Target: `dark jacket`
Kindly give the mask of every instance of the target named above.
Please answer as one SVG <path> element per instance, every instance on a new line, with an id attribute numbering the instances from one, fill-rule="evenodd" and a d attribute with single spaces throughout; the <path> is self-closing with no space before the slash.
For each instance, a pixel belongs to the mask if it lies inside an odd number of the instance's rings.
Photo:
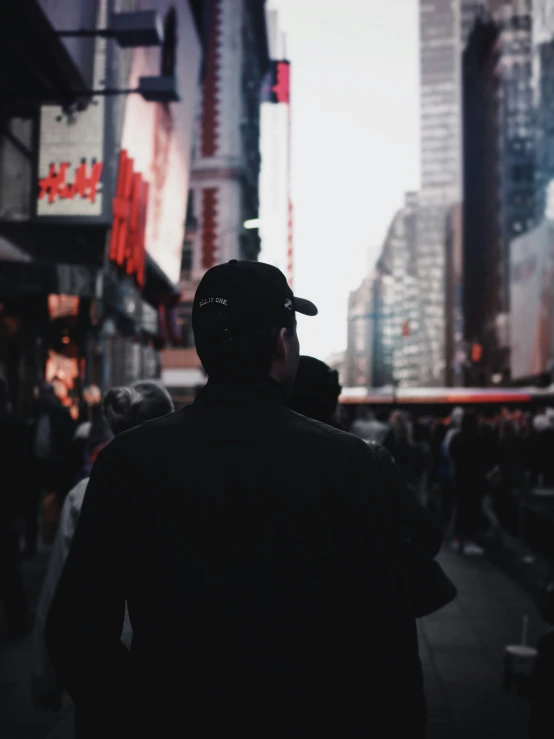
<path id="1" fill-rule="evenodd" d="M 269 380 L 252 387 L 226 386 L 209 382 L 192 406 L 119 436 L 101 452 L 92 473 L 72 545 L 47 621 L 45 636 L 55 670 L 78 706 L 88 706 L 99 718 L 103 735 L 183 737 L 241 736 L 262 738 L 293 737 L 423 737 L 426 717 L 416 626 L 411 610 L 401 525 L 372 451 L 358 438 L 289 411 L 281 388 Z M 119 642 L 127 600 L 134 636 L 130 654 Z"/>
<path id="2" fill-rule="evenodd" d="M 443 536 L 441 528 L 430 513 L 419 504 L 412 488 L 410 488 L 390 454 L 382 447 L 373 443 L 371 446 L 387 481 L 387 489 L 401 524 L 404 540 L 408 545 L 412 545 L 429 557 L 434 558 L 440 551 Z"/>
<path id="3" fill-rule="evenodd" d="M 23 445 L 23 425 L 13 413 L 6 411 L 0 411 L 0 468 L 2 476 L 2 482 L 0 486 L 0 533 L 4 536 L 6 531 L 10 529 L 21 510 L 21 503 L 20 499 L 24 485 L 24 458 L 22 449 Z"/>

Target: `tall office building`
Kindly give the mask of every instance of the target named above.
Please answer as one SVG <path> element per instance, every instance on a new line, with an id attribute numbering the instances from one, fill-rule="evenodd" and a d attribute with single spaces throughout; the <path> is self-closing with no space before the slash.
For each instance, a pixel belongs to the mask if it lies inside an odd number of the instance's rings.
<path id="1" fill-rule="evenodd" d="M 453 207 L 461 202 L 462 186 L 462 99 L 461 72 L 462 52 L 476 17 L 487 5 L 481 0 L 420 0 L 421 184 L 418 221 L 418 251 L 419 283 L 423 321 L 428 339 L 426 343 L 431 360 L 423 383 L 432 386 L 444 385 L 453 357 L 446 355 L 447 349 L 459 353 L 460 347 L 447 338 L 447 328 L 455 323 L 447 318 L 446 284 L 446 247 L 449 219 Z M 459 314 L 460 306 L 451 304 L 450 309 Z M 461 292 L 454 288 L 454 295 Z"/>
<path id="2" fill-rule="evenodd" d="M 418 261 L 421 268 L 419 285 L 421 297 L 423 316 L 429 338 L 428 347 L 431 361 L 422 383 L 431 386 L 439 386 L 445 383 L 445 356 L 446 342 L 445 307 L 445 248 L 446 218 L 450 207 L 460 200 L 461 158 L 461 92 L 460 87 L 461 21 L 459 0 L 420 0 L 420 59 L 421 171 L 420 216 L 418 220 Z"/>

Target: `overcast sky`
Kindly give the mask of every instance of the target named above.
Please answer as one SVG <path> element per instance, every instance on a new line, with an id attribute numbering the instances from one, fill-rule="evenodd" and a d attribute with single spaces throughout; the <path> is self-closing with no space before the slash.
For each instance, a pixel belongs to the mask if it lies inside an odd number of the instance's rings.
<path id="1" fill-rule="evenodd" d="M 330 353 L 346 349 L 347 294 L 358 286 L 368 267 L 375 260 L 392 217 L 403 202 L 404 193 L 419 187 L 418 0 L 268 0 L 268 7 L 279 10 L 279 23 L 287 38 L 287 54 L 291 62 L 292 106 L 292 195 L 294 204 L 295 294 L 314 300 L 320 309 L 317 319 L 301 318 L 298 325 L 302 352 L 325 360 Z"/>

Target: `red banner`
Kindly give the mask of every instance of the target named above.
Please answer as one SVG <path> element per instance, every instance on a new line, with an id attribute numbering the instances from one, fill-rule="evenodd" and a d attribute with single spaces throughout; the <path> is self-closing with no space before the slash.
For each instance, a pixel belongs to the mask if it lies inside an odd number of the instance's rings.
<path id="1" fill-rule="evenodd" d="M 134 275 L 139 287 L 144 286 L 144 279 L 146 254 L 145 245 L 146 218 L 148 199 L 148 183 L 144 181 L 141 174 L 134 171 L 133 164 L 134 160 L 129 157 L 126 150 L 121 150 L 116 192 L 113 202 L 113 221 L 109 256 L 110 260 L 116 263 L 129 275 Z"/>

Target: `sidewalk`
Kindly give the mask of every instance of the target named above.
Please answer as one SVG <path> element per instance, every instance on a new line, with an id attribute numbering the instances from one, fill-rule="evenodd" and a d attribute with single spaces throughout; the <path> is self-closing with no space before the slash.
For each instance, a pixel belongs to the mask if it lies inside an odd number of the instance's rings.
<path id="1" fill-rule="evenodd" d="M 4 632 L 2 627 L 0 650 L 0 739 L 72 739 L 71 704 L 68 698 L 60 715 L 44 712 L 35 711 L 31 703 L 32 635 L 12 643 L 5 643 Z M 34 607 L 38 600 L 47 562 L 47 552 L 41 552 L 36 560 L 23 563 L 25 586 L 30 604 Z M 0 615 L 0 627 L 4 626 Z"/>
<path id="2" fill-rule="evenodd" d="M 523 616 L 529 615 L 529 644 L 534 646 L 538 638 L 547 628 L 538 613 L 531 598 L 518 585 L 486 558 L 468 558 L 445 550 L 440 556 L 440 561 L 459 589 L 458 598 L 448 607 L 420 621 L 421 653 L 424 669 L 430 721 L 427 739 L 523 739 L 528 736 L 527 729 L 528 704 L 515 696 L 507 696 L 502 692 L 504 646 L 520 642 Z"/>
<path id="3" fill-rule="evenodd" d="M 502 691 L 503 667 L 502 662 L 505 644 L 519 642 L 523 615 L 529 615 L 529 643 L 533 645 L 547 627 L 541 620 L 530 597 L 512 580 L 486 558 L 466 558 L 445 550 L 440 556 L 441 562 L 458 587 L 459 596 L 453 604 L 419 622 L 421 652 L 429 711 L 429 726 L 427 739 L 525 739 L 527 735 L 527 703 L 514 696 L 506 696 Z M 5 739 L 72 739 L 71 709 L 69 700 L 60 716 L 34 711 L 30 702 L 30 683 L 32 639 L 28 637 L 17 644 L 0 646 L 0 738 Z M 43 560 L 25 564 L 26 583 L 32 602 L 36 602 L 45 565 Z"/>

